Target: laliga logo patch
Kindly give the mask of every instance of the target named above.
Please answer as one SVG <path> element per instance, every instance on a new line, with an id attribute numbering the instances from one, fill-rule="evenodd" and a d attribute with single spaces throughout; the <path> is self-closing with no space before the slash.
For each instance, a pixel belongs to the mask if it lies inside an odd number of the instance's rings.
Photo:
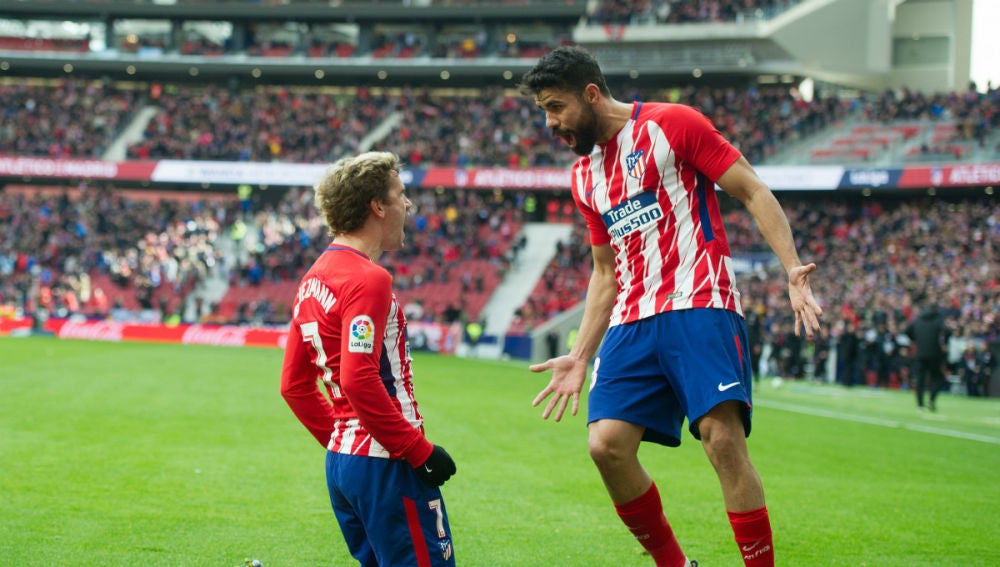
<path id="1" fill-rule="evenodd" d="M 637 179 L 642 179 L 645 169 L 645 165 L 641 158 L 644 156 L 644 150 L 638 150 L 631 153 L 626 156 L 626 166 L 629 177 L 630 176 Z"/>
<path id="2" fill-rule="evenodd" d="M 373 340 L 375 328 L 372 319 L 366 315 L 359 315 L 351 321 L 350 329 L 349 352 L 362 353 L 372 353 L 374 349 L 374 340 Z"/>

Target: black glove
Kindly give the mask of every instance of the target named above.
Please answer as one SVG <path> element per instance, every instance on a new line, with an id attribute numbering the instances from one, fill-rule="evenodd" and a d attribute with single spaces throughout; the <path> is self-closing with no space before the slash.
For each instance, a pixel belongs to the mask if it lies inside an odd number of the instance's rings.
<path id="1" fill-rule="evenodd" d="M 438 445 L 434 445 L 432 452 L 426 461 L 421 465 L 415 468 L 418 477 L 425 483 L 433 487 L 438 487 L 444 484 L 456 471 L 456 464 L 444 448 Z"/>

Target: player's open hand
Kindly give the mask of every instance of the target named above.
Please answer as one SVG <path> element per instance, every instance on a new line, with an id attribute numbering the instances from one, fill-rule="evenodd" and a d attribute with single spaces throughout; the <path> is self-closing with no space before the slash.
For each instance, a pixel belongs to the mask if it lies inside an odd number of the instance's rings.
<path id="1" fill-rule="evenodd" d="M 813 338 L 814 334 L 820 327 L 819 319 L 824 313 L 813 295 L 808 279 L 809 274 L 817 269 L 815 262 L 810 264 L 796 267 L 789 271 L 789 297 L 795 316 L 794 334 L 801 337 L 800 329 L 805 331 L 808 338 Z"/>
<path id="2" fill-rule="evenodd" d="M 571 414 L 576 415 L 579 408 L 580 393 L 586 377 L 588 361 L 569 355 L 565 355 L 528 367 L 533 372 L 543 372 L 552 369 L 552 377 L 548 385 L 535 398 L 532 404 L 534 408 L 552 394 L 542 414 L 542 419 L 547 419 L 555 408 L 555 421 L 560 421 L 571 399 L 572 401 Z"/>

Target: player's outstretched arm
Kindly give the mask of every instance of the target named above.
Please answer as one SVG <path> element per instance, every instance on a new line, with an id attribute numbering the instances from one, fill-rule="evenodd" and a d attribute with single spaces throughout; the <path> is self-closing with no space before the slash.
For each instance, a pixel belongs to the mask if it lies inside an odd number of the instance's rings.
<path id="1" fill-rule="evenodd" d="M 797 252 L 793 236 L 786 216 L 775 196 L 759 177 L 745 158 L 741 157 L 716 181 L 722 189 L 742 202 L 754 218 L 758 228 L 789 274 L 789 295 L 795 316 L 794 333 L 799 336 L 803 330 L 810 339 L 819 329 L 819 322 L 822 312 L 812 293 L 807 276 L 817 268 L 815 264 L 802 265 Z"/>
<path id="2" fill-rule="evenodd" d="M 617 285 L 614 275 L 614 253 L 609 244 L 592 246 L 594 270 L 590 280 L 580 329 L 571 353 L 528 367 L 533 372 L 552 370 L 552 377 L 548 385 L 534 399 L 533 406 L 537 406 L 548 397 L 552 396 L 541 415 L 546 420 L 556 408 L 555 421 L 560 421 L 570 400 L 572 400 L 571 414 L 576 416 L 579 406 L 579 399 L 589 362 L 603 339 L 617 292 Z"/>

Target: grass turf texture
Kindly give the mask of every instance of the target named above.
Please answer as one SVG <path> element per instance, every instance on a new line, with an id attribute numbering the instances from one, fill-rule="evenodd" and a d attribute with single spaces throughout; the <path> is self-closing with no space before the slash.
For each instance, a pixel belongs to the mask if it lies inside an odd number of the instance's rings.
<path id="1" fill-rule="evenodd" d="M 329 508 L 323 475 L 323 450 L 297 422 L 278 395 L 280 350 L 0 338 L 0 564 L 23 566 L 233 566 L 252 556 L 268 567 L 352 564 Z M 917 414 L 911 393 L 761 381 L 750 451 L 765 482 L 780 564 L 792 566 L 990 566 L 1000 564 L 1000 402 L 941 395 L 937 414 Z M 460 566 L 651 566 L 616 516 L 587 453 L 584 412 L 559 423 L 544 422 L 530 402 L 548 379 L 528 372 L 524 364 L 415 355 L 416 390 L 431 441 L 444 445 L 458 462 L 458 474 L 444 487 Z M 643 444 L 640 457 L 658 483 L 669 516 L 685 550 L 705 566 L 741 566 L 715 479 L 698 443 L 687 436 L 678 450 Z"/>

